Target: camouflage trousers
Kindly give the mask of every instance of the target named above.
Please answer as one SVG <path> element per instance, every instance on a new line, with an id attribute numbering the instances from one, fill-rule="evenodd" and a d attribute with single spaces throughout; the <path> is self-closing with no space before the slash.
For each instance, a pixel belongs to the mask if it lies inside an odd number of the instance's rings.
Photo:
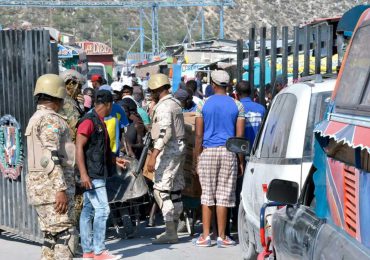
<path id="1" fill-rule="evenodd" d="M 154 184 L 153 188 L 159 190 L 166 191 L 177 191 L 182 190 L 185 186 L 184 177 L 183 175 L 184 169 L 183 169 L 185 157 L 184 150 L 185 146 L 183 141 L 177 141 L 180 143 L 174 143 L 174 141 L 170 141 L 166 146 L 159 154 L 156 160 L 155 172 L 153 180 Z"/>
<path id="2" fill-rule="evenodd" d="M 183 168 L 185 156 L 184 155 L 184 143 L 181 140 L 177 143 L 171 141 L 159 155 L 158 154 L 154 177 L 154 193 L 156 201 L 161 209 L 165 221 L 177 221 L 179 218 L 183 210 L 183 204 L 181 200 L 181 191 L 185 185 L 183 173 Z M 171 194 L 171 192 L 176 192 L 176 194 Z"/>
<path id="3" fill-rule="evenodd" d="M 181 194 L 174 194 L 158 191 L 160 190 L 154 190 L 154 197 L 162 212 L 163 217 L 165 222 L 178 221 L 183 210 L 183 204 L 181 200 Z"/>
<path id="4" fill-rule="evenodd" d="M 72 252 L 73 252 L 75 243 L 78 243 L 78 237 L 75 232 L 74 209 L 74 204 L 72 200 L 68 204 L 68 209 L 66 214 L 57 214 L 54 208 L 55 204 L 39 205 L 35 206 L 41 230 L 44 234 L 44 244 L 42 247 L 42 254 L 41 259 L 43 260 L 72 259 L 73 255 Z"/>
<path id="5" fill-rule="evenodd" d="M 56 240 L 59 239 L 65 241 L 69 241 L 70 238 L 71 240 L 71 234 L 63 234 L 56 239 L 48 238 L 48 234 L 44 236 L 44 245 L 42 246 L 41 259 L 42 260 L 58 260 L 56 259 L 65 260 L 71 260 L 73 259 L 73 255 L 71 250 L 70 249 L 68 242 L 59 244 L 56 243 Z M 45 246 L 45 242 L 50 243 L 50 245 L 49 246 Z"/>

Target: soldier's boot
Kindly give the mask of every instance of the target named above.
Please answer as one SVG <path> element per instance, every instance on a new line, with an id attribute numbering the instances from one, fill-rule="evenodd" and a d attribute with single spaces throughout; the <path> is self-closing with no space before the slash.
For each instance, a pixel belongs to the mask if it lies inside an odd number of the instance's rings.
<path id="1" fill-rule="evenodd" d="M 154 244 L 170 244 L 177 243 L 178 241 L 178 237 L 177 232 L 176 225 L 174 221 L 168 221 L 170 222 L 166 222 L 166 228 L 165 232 L 157 236 L 152 242 Z"/>

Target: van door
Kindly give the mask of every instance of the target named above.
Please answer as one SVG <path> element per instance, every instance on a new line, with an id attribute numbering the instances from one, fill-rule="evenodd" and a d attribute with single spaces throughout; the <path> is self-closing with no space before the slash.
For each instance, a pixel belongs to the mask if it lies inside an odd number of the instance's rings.
<path id="1" fill-rule="evenodd" d="M 262 204 L 266 201 L 265 196 L 265 189 L 272 179 L 279 178 L 296 181 L 300 179 L 301 163 L 301 158 L 287 158 L 288 146 L 293 125 L 293 121 L 297 106 L 297 96 L 288 92 L 277 95 L 274 101 L 263 128 L 254 153 L 248 162 L 244 177 L 242 196 L 243 203 L 248 221 L 252 226 L 256 234 L 256 242 L 259 243 L 259 239 L 257 239 L 259 232 L 259 215 Z M 304 133 L 305 126 L 302 126 L 301 133 Z M 302 155 L 302 149 L 298 152 Z M 299 115 L 303 117 L 306 115 Z"/>
<path id="2" fill-rule="evenodd" d="M 323 120 L 326 111 L 329 104 L 332 91 L 326 91 L 324 92 L 313 93 L 311 97 L 310 108 L 309 110 L 305 134 L 305 139 L 302 159 L 303 157 L 302 170 L 302 177 L 300 182 L 300 186 L 304 184 L 307 178 L 307 176 L 312 165 L 313 157 L 314 134 L 313 131 L 315 125 Z"/>

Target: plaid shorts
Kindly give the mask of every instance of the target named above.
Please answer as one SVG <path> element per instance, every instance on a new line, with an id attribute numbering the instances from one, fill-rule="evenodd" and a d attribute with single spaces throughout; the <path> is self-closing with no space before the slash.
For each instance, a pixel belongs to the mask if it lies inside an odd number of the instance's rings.
<path id="1" fill-rule="evenodd" d="M 214 205 L 226 207 L 234 207 L 236 198 L 235 194 L 237 175 L 237 158 L 235 154 L 229 151 L 224 147 L 217 147 L 213 148 L 208 148 L 204 149 L 199 158 L 198 171 L 202 191 L 201 200 L 201 204 L 209 206 L 214 206 Z"/>

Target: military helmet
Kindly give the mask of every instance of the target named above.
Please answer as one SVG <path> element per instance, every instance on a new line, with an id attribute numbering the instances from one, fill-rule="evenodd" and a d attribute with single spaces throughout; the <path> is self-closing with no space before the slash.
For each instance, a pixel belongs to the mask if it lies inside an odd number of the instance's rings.
<path id="1" fill-rule="evenodd" d="M 80 73 L 75 70 L 68 69 L 60 73 L 60 76 L 65 83 L 66 83 L 70 80 L 72 80 L 79 84 L 84 85 L 86 81 L 84 77 Z"/>
<path id="2" fill-rule="evenodd" d="M 57 75 L 55 74 L 45 74 L 41 76 L 37 79 L 34 95 L 35 96 L 39 94 L 45 94 L 55 98 L 64 99 L 66 95 L 66 90 L 64 81 Z"/>
<path id="3" fill-rule="evenodd" d="M 156 74 L 151 76 L 148 82 L 148 85 L 149 89 L 154 90 L 166 85 L 170 85 L 170 82 L 168 76 L 164 74 Z"/>

